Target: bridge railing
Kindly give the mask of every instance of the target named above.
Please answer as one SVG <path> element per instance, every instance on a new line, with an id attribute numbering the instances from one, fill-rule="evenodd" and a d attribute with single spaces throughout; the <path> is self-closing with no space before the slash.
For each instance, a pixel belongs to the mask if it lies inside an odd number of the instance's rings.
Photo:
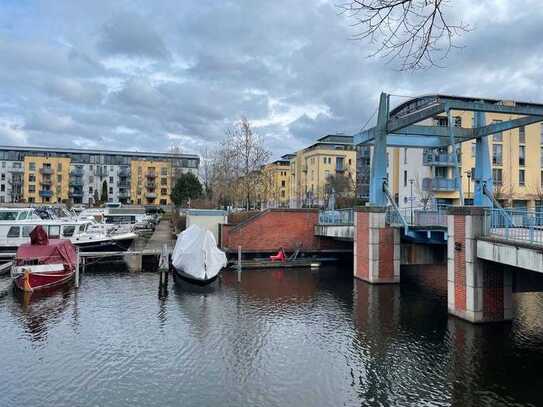
<path id="1" fill-rule="evenodd" d="M 351 207 L 346 209 L 328 210 L 323 210 L 319 211 L 319 216 L 318 221 L 319 225 L 340 225 L 347 226 L 354 225 L 354 211 Z"/>
<path id="2" fill-rule="evenodd" d="M 429 208 L 417 207 L 415 208 L 401 208 L 397 211 L 389 209 L 386 216 L 387 223 L 391 225 L 401 226 L 402 224 L 401 217 L 406 220 L 407 224 L 410 226 L 433 227 L 432 226 L 447 227 L 447 207 L 439 207 Z"/>
<path id="3" fill-rule="evenodd" d="M 483 219 L 483 235 L 496 237 L 509 240 L 522 241 L 535 244 L 543 244 L 543 211 L 537 211 L 513 209 L 489 208 L 485 210 L 485 215 Z"/>

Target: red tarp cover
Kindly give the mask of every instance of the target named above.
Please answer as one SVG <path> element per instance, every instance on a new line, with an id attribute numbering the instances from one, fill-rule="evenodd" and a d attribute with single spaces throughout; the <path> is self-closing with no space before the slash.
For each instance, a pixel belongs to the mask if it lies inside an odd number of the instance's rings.
<path id="1" fill-rule="evenodd" d="M 37 226 L 31 233 L 31 242 L 39 242 L 36 244 L 23 244 L 19 246 L 17 250 L 16 261 L 17 265 L 21 265 L 26 262 L 37 260 L 41 264 L 52 264 L 62 262 L 67 270 L 74 270 L 77 260 L 76 247 L 68 240 L 48 239 L 46 233 L 41 226 Z M 43 243 L 45 234 L 45 244 Z"/>

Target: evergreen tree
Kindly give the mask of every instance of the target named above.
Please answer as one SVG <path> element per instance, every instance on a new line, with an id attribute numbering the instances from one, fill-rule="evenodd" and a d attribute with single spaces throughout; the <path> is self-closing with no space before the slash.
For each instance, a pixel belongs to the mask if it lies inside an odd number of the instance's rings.
<path id="1" fill-rule="evenodd" d="M 173 202 L 176 206 L 181 206 L 185 205 L 189 199 L 194 199 L 199 198 L 202 194 L 202 186 L 199 180 L 194 174 L 189 172 L 183 174 L 176 179 L 175 184 L 172 190 L 171 194 L 171 198 Z"/>

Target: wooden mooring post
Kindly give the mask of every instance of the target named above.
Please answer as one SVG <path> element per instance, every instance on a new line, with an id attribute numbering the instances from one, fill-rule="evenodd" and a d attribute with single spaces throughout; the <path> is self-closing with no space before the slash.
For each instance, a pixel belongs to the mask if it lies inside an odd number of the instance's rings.
<path id="1" fill-rule="evenodd" d="M 80 282 L 80 264 L 81 260 L 79 248 L 76 248 L 76 258 L 75 277 L 75 287 L 78 288 L 79 288 Z"/>
<path id="2" fill-rule="evenodd" d="M 166 244 L 164 244 L 162 248 L 159 260 L 158 268 L 159 276 L 159 297 L 163 298 L 167 296 L 168 286 L 168 274 L 171 267 L 171 255 Z"/>
<path id="3" fill-rule="evenodd" d="M 240 246 L 238 246 L 238 258 L 237 273 L 237 277 L 239 283 L 241 280 L 242 261 L 242 247 Z"/>

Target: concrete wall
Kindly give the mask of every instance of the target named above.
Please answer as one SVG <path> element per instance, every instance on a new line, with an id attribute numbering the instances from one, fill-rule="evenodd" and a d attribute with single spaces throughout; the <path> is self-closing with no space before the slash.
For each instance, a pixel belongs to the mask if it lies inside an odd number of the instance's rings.
<path id="1" fill-rule="evenodd" d="M 227 222 L 227 215 L 195 215 L 190 213 L 190 210 L 186 218 L 186 226 L 187 228 L 192 225 L 197 225 L 212 232 L 217 242 L 219 242 L 219 225 Z"/>
<path id="2" fill-rule="evenodd" d="M 543 252 L 539 249 L 532 248 L 515 245 L 509 245 L 504 243 L 496 242 L 489 240 L 477 240 L 477 254 L 478 258 L 525 269 L 536 272 L 543 273 Z"/>

